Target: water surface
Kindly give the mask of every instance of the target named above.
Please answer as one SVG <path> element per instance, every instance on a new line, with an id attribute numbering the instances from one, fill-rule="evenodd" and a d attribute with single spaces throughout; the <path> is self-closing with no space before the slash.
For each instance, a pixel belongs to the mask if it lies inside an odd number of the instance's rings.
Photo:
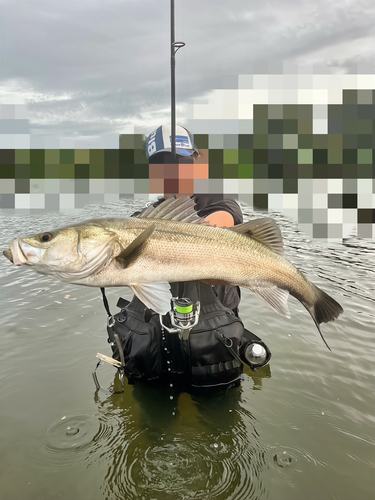
<path id="1" fill-rule="evenodd" d="M 71 285 L 13 266 L 4 257 L 0 258 L 1 330 L 0 373 L 0 500 L 10 500 L 47 498 L 72 500 L 133 499 L 287 500 L 314 499 L 367 500 L 374 498 L 375 432 L 374 381 L 375 283 L 375 244 L 371 241 L 353 239 L 342 243 L 327 243 L 308 240 L 293 220 L 273 213 L 281 227 L 287 258 L 314 282 L 341 303 L 345 311 L 337 321 L 322 325 L 322 331 L 333 352 L 327 351 L 309 314 L 297 300 L 289 298 L 291 320 L 281 317 L 251 292 L 244 290 L 240 312 L 245 325 L 269 345 L 273 355 L 270 365 L 254 373 L 245 368 L 243 385 L 222 395 L 200 397 L 177 393 L 173 388 L 155 389 L 127 385 L 123 394 L 109 396 L 95 390 L 91 374 L 96 364 L 95 353 L 111 354 L 106 339 L 106 316 L 99 290 Z M 0 248 L 4 249 L 11 238 L 99 216 L 127 216 L 144 203 L 137 201 L 121 201 L 102 205 L 90 205 L 78 213 L 0 214 Z M 98 370 L 99 381 L 106 387 L 119 387 L 113 367 L 105 366 Z M 112 312 L 119 296 L 131 298 L 128 288 L 106 290 Z M 261 215 L 244 206 L 245 219 Z"/>

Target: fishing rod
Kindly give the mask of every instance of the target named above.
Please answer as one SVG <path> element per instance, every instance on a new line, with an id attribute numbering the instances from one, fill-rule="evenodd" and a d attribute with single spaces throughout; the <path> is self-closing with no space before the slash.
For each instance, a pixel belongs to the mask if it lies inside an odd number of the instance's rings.
<path id="1" fill-rule="evenodd" d="M 175 18 L 174 0 L 170 0 L 171 30 L 171 84 L 171 152 L 173 161 L 175 160 L 176 154 L 176 111 L 175 88 L 175 55 L 177 51 L 181 48 L 185 46 L 185 42 L 175 42 L 175 23 L 174 16 Z"/>

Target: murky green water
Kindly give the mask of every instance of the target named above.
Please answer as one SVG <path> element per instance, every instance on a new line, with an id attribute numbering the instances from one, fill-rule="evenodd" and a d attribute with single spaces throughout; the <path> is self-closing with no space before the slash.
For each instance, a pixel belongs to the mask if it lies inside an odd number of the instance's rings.
<path id="1" fill-rule="evenodd" d="M 273 356 L 270 366 L 253 373 L 246 367 L 242 386 L 222 396 L 198 397 L 175 393 L 172 388 L 156 390 L 140 386 L 127 386 L 124 394 L 109 396 L 96 392 L 91 374 L 96 364 L 95 353 L 111 354 L 106 339 L 106 317 L 99 290 L 63 284 L 23 268 L 15 268 L 4 257 L 0 258 L 1 307 L 0 312 L 0 496 L 1 500 L 54 499 L 81 500 L 112 499 L 139 500 L 229 499 L 312 500 L 318 499 L 367 500 L 375 497 L 375 435 L 374 374 L 375 348 L 375 242 L 354 240 L 346 245 L 309 242 L 292 221 L 276 215 L 282 229 L 287 257 L 316 284 L 335 297 L 346 311 L 336 322 L 321 326 L 332 352 L 326 349 L 309 315 L 299 302 L 290 297 L 291 321 L 281 317 L 250 292 L 243 291 L 241 315 L 247 327 L 263 338 L 271 348 Z M 118 202 L 101 206 L 93 205 L 77 214 L 0 215 L 0 247 L 4 248 L 11 237 L 97 216 L 127 216 L 140 202 Z M 114 368 L 103 366 L 98 373 L 101 384 L 107 387 L 114 384 Z M 107 290 L 113 312 L 119 295 L 130 298 L 127 288 Z"/>

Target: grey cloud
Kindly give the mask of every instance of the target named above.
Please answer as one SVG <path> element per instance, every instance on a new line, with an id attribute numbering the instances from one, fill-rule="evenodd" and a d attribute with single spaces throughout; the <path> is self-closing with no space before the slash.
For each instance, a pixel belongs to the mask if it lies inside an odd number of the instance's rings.
<path id="1" fill-rule="evenodd" d="M 129 123 L 135 116 L 147 126 L 147 120 L 150 115 L 162 116 L 170 104 L 169 29 L 169 2 L 158 0 L 125 0 L 58 2 L 54 0 L 3 0 L 1 28 L 1 65 L 3 86 L 10 80 L 18 80 L 34 91 L 43 94 L 66 94 L 72 97 L 64 101 L 36 101 L 29 104 L 29 114 L 33 132 L 64 135 L 68 129 L 79 135 L 92 135 L 115 131 L 121 128 L 118 122 Z M 204 98 L 211 89 L 226 85 L 225 75 L 235 75 L 282 68 L 282 62 L 297 58 L 306 62 L 322 57 L 319 51 L 326 50 L 330 59 L 320 61 L 333 71 L 344 66 L 346 71 L 355 71 L 355 61 L 366 61 L 371 56 L 362 54 L 361 40 L 372 35 L 375 8 L 371 0 L 350 1 L 342 4 L 334 0 L 302 1 L 286 0 L 258 2 L 246 0 L 176 0 L 176 37 L 187 44 L 176 56 L 177 102 L 182 103 Z M 352 43 L 354 55 L 343 54 L 337 49 L 345 40 Z M 354 50 L 358 44 L 358 55 Z"/>

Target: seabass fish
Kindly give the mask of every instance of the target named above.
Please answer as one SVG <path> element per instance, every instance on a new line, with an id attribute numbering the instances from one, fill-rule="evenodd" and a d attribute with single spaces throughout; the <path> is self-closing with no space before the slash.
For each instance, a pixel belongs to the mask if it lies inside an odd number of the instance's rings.
<path id="1" fill-rule="evenodd" d="M 198 217 L 194 209 L 194 201 L 187 196 L 176 200 L 172 198 L 155 208 L 151 206 L 137 218 L 107 218 L 91 220 L 55 230 L 40 233 L 30 237 L 12 239 L 4 255 L 16 265 L 26 265 L 41 273 L 54 276 L 66 282 L 96 287 L 129 286 L 145 305 L 162 315 L 170 310 L 171 293 L 169 283 L 198 280 L 213 284 L 227 284 L 248 288 L 263 298 L 280 314 L 290 318 L 287 301 L 289 294 L 297 298 L 310 313 L 320 333 L 319 324 L 336 319 L 344 310 L 336 301 L 309 281 L 305 276 L 283 257 L 283 244 L 280 230 L 273 219 L 268 218 L 256 219 L 230 229 L 216 228 L 204 224 L 204 220 Z"/>

